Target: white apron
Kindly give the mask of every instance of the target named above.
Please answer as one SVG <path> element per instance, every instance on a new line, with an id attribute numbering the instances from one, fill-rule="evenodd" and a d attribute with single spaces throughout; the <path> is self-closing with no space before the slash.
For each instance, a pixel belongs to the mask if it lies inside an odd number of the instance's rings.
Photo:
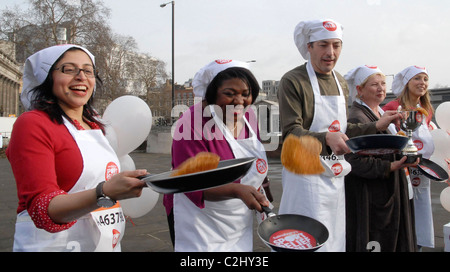
<path id="1" fill-rule="evenodd" d="M 344 157 L 333 155 L 327 156 L 321 156 L 321 161 L 326 171 L 320 175 L 297 175 L 283 168 L 282 173 L 282 178 L 283 192 L 280 205 L 279 214 L 296 214 L 303 215 L 314 218 L 324 224 L 327 228 L 329 232 L 329 237 L 326 244 L 317 251 L 345 251 L 345 243 L 346 239 L 345 234 L 345 197 L 344 176 L 348 174 L 351 170 L 351 165 L 345 161 Z M 314 132 L 337 131 L 345 133 L 347 125 L 346 104 L 343 91 L 333 71 L 333 75 L 339 90 L 340 96 L 321 96 L 316 75 L 309 61 L 306 66 L 314 94 L 314 118 L 309 130 Z"/>
<path id="2" fill-rule="evenodd" d="M 68 229 L 57 233 L 50 233 L 44 230 L 36 228 L 30 217 L 26 211 L 19 213 L 17 217 L 15 237 L 13 251 L 81 251 L 85 252 L 98 251 L 120 251 L 120 241 L 124 235 L 125 225 L 125 218 L 119 203 L 117 204 L 109 209 L 101 208 L 90 213 L 78 219 L 76 223 Z M 68 193 L 74 193 L 90 189 L 95 188 L 99 182 L 107 180 L 113 175 L 120 171 L 120 163 L 114 151 L 100 130 L 78 130 L 64 118 L 64 123 L 68 130 L 75 140 L 83 158 L 83 170 L 77 182 L 74 186 Z"/>
<path id="3" fill-rule="evenodd" d="M 434 230 L 432 212 L 430 185 L 430 179 L 428 178 L 419 171 L 417 167 L 412 167 L 409 169 L 411 181 L 413 186 L 414 198 L 415 224 L 417 240 L 417 244 L 421 246 L 434 248 Z M 429 159 L 434 151 L 434 146 L 433 139 L 425 119 L 423 117 L 422 125 L 413 132 L 413 141 L 418 149 L 418 153 L 422 155 L 423 158 Z"/>
<path id="4" fill-rule="evenodd" d="M 239 199 L 234 199 L 219 201 L 205 201 L 205 207 L 202 209 L 199 208 L 183 194 L 174 194 L 174 217 L 175 239 L 175 251 L 189 251 L 208 252 L 253 251 L 253 212 Z M 258 137 L 244 117 L 245 123 L 249 129 L 250 133 L 250 137 L 246 139 L 240 139 L 236 140 L 220 118 L 216 115 L 212 106 L 210 106 L 212 115 L 217 126 L 222 132 L 231 148 L 235 158 L 253 157 L 257 158 L 246 175 L 241 180 L 241 184 L 249 185 L 259 188 L 267 174 L 268 168 L 266 153 L 263 146 L 257 138 Z"/>

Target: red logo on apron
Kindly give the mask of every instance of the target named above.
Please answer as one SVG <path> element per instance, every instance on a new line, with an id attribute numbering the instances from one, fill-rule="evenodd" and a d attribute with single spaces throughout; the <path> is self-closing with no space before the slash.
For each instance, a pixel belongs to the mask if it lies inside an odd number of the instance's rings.
<path id="1" fill-rule="evenodd" d="M 414 140 L 413 142 L 415 146 L 416 146 L 418 150 L 422 150 L 423 148 L 423 142 L 419 140 Z"/>
<path id="2" fill-rule="evenodd" d="M 336 24 L 334 22 L 330 21 L 324 21 L 323 24 L 324 28 L 328 30 L 329 31 L 335 31 L 337 28 Z"/>
<path id="3" fill-rule="evenodd" d="M 266 161 L 262 159 L 258 159 L 256 162 L 256 168 L 259 173 L 262 174 L 266 173 L 267 170 L 267 168 L 268 170 Z"/>
<path id="4" fill-rule="evenodd" d="M 113 162 L 109 162 L 106 167 L 105 176 L 105 180 L 109 180 L 112 176 L 118 173 L 119 173 L 119 169 L 117 165 Z"/>
<path id="5" fill-rule="evenodd" d="M 118 230 L 114 229 L 112 230 L 113 234 L 112 245 L 114 249 L 115 247 L 116 246 L 120 239 L 119 240 L 120 236 L 120 232 Z"/>
<path id="6" fill-rule="evenodd" d="M 343 170 L 343 166 L 339 163 L 335 163 L 331 168 L 331 169 L 336 176 L 340 174 Z"/>
<path id="7" fill-rule="evenodd" d="M 411 184 L 414 186 L 419 186 L 421 182 L 420 178 L 418 177 L 416 177 L 411 180 Z"/>
<path id="8" fill-rule="evenodd" d="M 420 122 L 421 124 L 423 117 L 421 113 L 417 113 L 416 116 L 416 120 L 419 124 Z"/>
<path id="9" fill-rule="evenodd" d="M 329 126 L 328 130 L 331 132 L 336 132 L 340 131 L 340 122 L 338 120 L 334 120 L 336 121 L 333 121 L 331 125 Z"/>

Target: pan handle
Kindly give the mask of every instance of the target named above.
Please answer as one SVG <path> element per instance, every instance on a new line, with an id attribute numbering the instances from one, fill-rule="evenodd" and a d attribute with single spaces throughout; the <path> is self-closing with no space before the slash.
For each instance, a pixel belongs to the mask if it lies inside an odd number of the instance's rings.
<path id="1" fill-rule="evenodd" d="M 272 217 L 277 215 L 274 213 L 273 213 L 272 209 L 269 208 L 269 207 L 261 205 L 262 210 L 265 212 L 268 217 Z"/>
<path id="2" fill-rule="evenodd" d="M 137 178 L 144 181 L 145 183 L 145 186 L 143 187 L 149 187 L 146 181 L 145 180 L 145 178 L 149 177 L 155 174 L 146 174 L 146 175 L 135 177 Z"/>

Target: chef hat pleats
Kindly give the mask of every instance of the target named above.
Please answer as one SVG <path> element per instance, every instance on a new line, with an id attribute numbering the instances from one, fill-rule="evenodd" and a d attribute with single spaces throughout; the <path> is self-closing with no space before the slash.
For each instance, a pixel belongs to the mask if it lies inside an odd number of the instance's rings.
<path id="1" fill-rule="evenodd" d="M 425 67 L 414 66 L 410 66 L 395 75 L 393 80 L 392 87 L 392 91 L 397 98 L 402 92 L 404 88 L 409 81 L 411 79 L 416 75 L 420 73 L 424 73 L 428 75 L 428 73 Z"/>
<path id="2" fill-rule="evenodd" d="M 308 43 L 317 41 L 321 40 L 332 39 L 338 39 L 342 40 L 343 34 L 343 26 L 339 23 L 333 20 L 329 19 L 319 20 L 303 21 L 297 24 L 294 31 L 294 40 L 297 47 L 300 53 L 306 61 L 309 59 L 309 54 L 307 46 Z"/>
<path id="3" fill-rule="evenodd" d="M 217 74 L 226 69 L 233 67 L 240 67 L 244 68 L 249 69 L 249 63 L 235 60 L 215 60 L 205 66 L 198 71 L 195 75 L 192 82 L 194 95 L 197 97 L 205 98 L 206 91 L 208 86 Z"/>
<path id="4" fill-rule="evenodd" d="M 357 91 L 356 86 L 360 86 L 368 77 L 374 74 L 380 73 L 383 74 L 382 72 L 377 66 L 361 65 L 349 71 L 344 77 L 349 87 L 349 103 L 351 103 L 356 100 L 355 99 L 357 94 Z"/>
<path id="5" fill-rule="evenodd" d="M 77 45 L 67 44 L 62 45 L 57 45 L 49 47 L 39 51 L 27 58 L 24 66 L 23 79 L 23 86 L 21 94 L 21 100 L 26 110 L 30 109 L 33 94 L 30 91 L 44 82 L 48 75 L 52 66 L 65 52 L 71 48 L 78 48 L 86 52 L 91 59 L 95 67 L 95 58 L 87 49 Z"/>

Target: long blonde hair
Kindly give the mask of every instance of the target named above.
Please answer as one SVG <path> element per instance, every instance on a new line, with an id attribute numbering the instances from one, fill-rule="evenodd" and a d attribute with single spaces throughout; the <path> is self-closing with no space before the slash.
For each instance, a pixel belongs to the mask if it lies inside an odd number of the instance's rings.
<path id="1" fill-rule="evenodd" d="M 403 109 L 410 109 L 408 110 L 414 109 L 418 106 L 417 105 L 412 103 L 411 100 L 410 92 L 409 91 L 408 84 L 406 84 L 398 98 Z M 425 95 L 421 96 L 419 99 L 420 106 L 425 109 L 428 113 L 432 115 L 434 114 L 434 110 L 432 104 L 431 105 L 431 100 L 428 88 L 425 94 Z"/>

